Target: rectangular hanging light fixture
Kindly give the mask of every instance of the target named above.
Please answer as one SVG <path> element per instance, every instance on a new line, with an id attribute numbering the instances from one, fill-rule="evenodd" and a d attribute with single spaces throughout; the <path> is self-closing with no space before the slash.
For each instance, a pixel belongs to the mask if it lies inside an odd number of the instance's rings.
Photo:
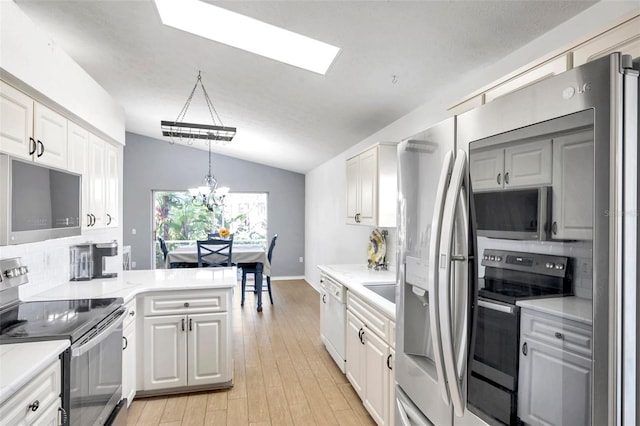
<path id="1" fill-rule="evenodd" d="M 163 24 L 215 41 L 298 67 L 324 75 L 334 60 L 340 48 L 275 26 L 198 0 L 154 0 Z"/>

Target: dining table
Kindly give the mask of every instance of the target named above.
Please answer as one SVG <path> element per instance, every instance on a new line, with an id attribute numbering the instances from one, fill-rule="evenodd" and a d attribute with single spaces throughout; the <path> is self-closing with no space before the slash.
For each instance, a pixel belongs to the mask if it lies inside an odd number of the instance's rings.
<path id="1" fill-rule="evenodd" d="M 257 294 L 257 311 L 262 312 L 262 292 L 263 274 L 271 277 L 271 266 L 264 246 L 260 245 L 234 245 L 232 248 L 232 262 L 240 268 L 244 265 L 255 265 L 256 270 L 255 279 L 255 287 Z M 165 262 L 166 268 L 185 267 L 198 267 L 198 254 L 197 243 L 191 245 L 181 246 L 168 251 Z"/>

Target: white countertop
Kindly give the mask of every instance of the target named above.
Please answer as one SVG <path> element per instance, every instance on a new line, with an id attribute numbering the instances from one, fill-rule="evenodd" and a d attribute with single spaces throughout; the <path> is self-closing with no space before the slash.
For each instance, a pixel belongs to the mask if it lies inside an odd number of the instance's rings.
<path id="1" fill-rule="evenodd" d="M 518 301 L 516 304 L 521 307 L 559 316 L 589 325 L 592 325 L 592 300 L 571 296 L 566 297 L 548 298 Z"/>
<path id="2" fill-rule="evenodd" d="M 0 405 L 17 391 L 30 381 L 46 367 L 54 361 L 58 359 L 59 354 L 63 352 L 70 344 L 69 340 L 56 340 L 52 341 L 34 342 L 25 343 L 0 345 Z"/>
<path id="3" fill-rule="evenodd" d="M 134 298 L 138 294 L 155 291 L 208 289 L 219 288 L 233 288 L 237 281 L 237 272 L 235 266 L 226 268 L 185 268 L 123 271 L 116 278 L 69 282 L 55 287 L 26 299 L 27 300 L 51 300 L 122 297 L 126 303 Z"/>
<path id="4" fill-rule="evenodd" d="M 363 298 L 382 312 L 387 317 L 395 321 L 396 315 L 396 309 L 395 304 L 361 285 L 364 283 L 396 283 L 396 274 L 395 270 L 391 269 L 387 271 L 377 271 L 370 269 L 364 264 L 338 264 L 336 265 L 318 265 L 318 268 L 323 272 L 331 276 L 357 295 Z"/>

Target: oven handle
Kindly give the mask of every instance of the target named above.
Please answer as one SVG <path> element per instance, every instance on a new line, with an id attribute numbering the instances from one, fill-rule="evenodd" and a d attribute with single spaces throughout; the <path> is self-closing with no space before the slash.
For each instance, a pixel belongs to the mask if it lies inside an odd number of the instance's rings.
<path id="1" fill-rule="evenodd" d="M 83 344 L 71 346 L 71 353 L 72 357 L 77 357 L 81 356 L 102 342 L 110 335 L 112 331 L 121 326 L 125 318 L 125 313 L 127 312 L 127 308 L 121 307 L 109 316 L 116 319 L 99 334 L 87 341 Z"/>
<path id="2" fill-rule="evenodd" d="M 453 165 L 453 151 L 448 151 L 445 155 L 437 189 L 432 221 L 432 231 L 429 248 L 428 271 L 428 280 L 429 300 L 430 326 L 432 338 L 435 365 L 438 379 L 437 382 L 440 389 L 442 399 L 449 405 L 449 393 L 445 379 L 445 374 L 441 340 L 440 311 L 438 300 L 439 285 L 438 280 L 438 252 L 440 244 L 442 219 L 444 210 L 445 199 Z"/>
<path id="3" fill-rule="evenodd" d="M 515 311 L 515 307 L 513 306 L 494 303 L 484 300 L 479 299 L 477 303 L 479 307 L 481 307 L 501 312 L 513 315 Z"/>
<path id="4" fill-rule="evenodd" d="M 456 247 L 454 243 L 455 225 L 466 219 L 466 206 L 463 187 L 466 170 L 466 155 L 464 151 L 458 150 L 445 203 L 442 225 L 442 235 L 438 252 L 438 258 L 437 269 L 439 274 L 438 283 L 441 288 L 438 295 L 438 304 L 440 308 L 441 343 L 445 370 L 450 398 L 456 416 L 460 417 L 464 414 L 465 404 L 462 383 L 463 375 L 458 373 L 459 369 L 463 369 L 464 354 L 456 352 L 454 321 L 452 314 L 452 301 L 455 297 L 457 313 L 463 310 L 463 321 L 466 320 L 467 297 L 468 289 L 452 296 L 452 286 L 457 284 L 463 278 L 456 276 L 452 283 L 451 276 L 453 261 L 467 261 L 467 240 L 463 237 L 461 246 L 462 252 L 456 255 L 452 253 Z M 460 333 L 461 340 L 457 348 L 466 350 L 466 328 L 463 323 Z M 466 236 L 466 223 L 457 231 Z M 462 217 L 457 213 L 462 210 Z M 462 358 L 459 365 L 457 358 Z M 462 302 L 462 307 L 458 304 Z"/>

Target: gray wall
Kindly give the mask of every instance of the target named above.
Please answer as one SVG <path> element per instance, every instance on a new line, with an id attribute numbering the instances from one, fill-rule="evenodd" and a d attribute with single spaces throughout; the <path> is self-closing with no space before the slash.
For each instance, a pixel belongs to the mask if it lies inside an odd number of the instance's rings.
<path id="1" fill-rule="evenodd" d="M 152 190 L 183 190 L 200 184 L 208 168 L 208 152 L 163 141 L 132 133 L 126 133 L 126 144 L 124 148 L 124 192 L 123 196 L 124 210 L 123 222 L 124 244 L 131 245 L 132 261 L 136 262 L 136 269 L 152 269 Z M 218 180 L 218 185 L 231 187 L 231 192 L 268 192 L 268 239 L 276 232 L 279 238 L 273 256 L 272 275 L 276 277 L 304 276 L 304 264 L 298 261 L 304 254 L 305 175 L 288 171 L 212 153 L 212 173 Z M 134 228 L 137 234 L 131 233 Z"/>

